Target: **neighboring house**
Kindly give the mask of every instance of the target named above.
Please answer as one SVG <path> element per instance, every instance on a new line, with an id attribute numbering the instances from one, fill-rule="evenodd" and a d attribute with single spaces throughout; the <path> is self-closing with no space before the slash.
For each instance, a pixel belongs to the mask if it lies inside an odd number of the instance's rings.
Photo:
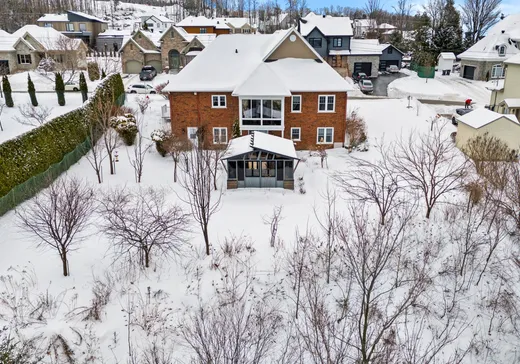
<path id="1" fill-rule="evenodd" d="M 377 28 L 377 23 L 375 19 L 355 19 L 353 23 L 354 31 L 354 37 L 359 38 L 365 38 L 368 32 L 378 29 Z"/>
<path id="2" fill-rule="evenodd" d="M 520 119 L 520 54 L 518 54 L 505 61 L 506 68 L 507 68 L 505 80 L 490 81 L 495 84 L 491 89 L 492 91 L 490 99 L 490 109 L 503 114 L 513 114 Z"/>
<path id="3" fill-rule="evenodd" d="M 108 29 L 108 23 L 96 17 L 85 13 L 74 11 L 67 11 L 66 14 L 46 14 L 37 20 L 37 25 L 44 27 L 51 27 L 69 37 L 83 40 L 88 45 L 91 47 L 95 47 L 98 34 Z"/>
<path id="4" fill-rule="evenodd" d="M 144 65 L 151 65 L 155 67 L 159 73 L 160 71 L 176 73 L 181 69 L 203 50 L 206 46 L 214 40 L 216 36 L 215 34 L 190 34 L 181 28 L 172 26 L 162 33 L 151 33 L 140 29 L 131 36 L 126 38 L 121 48 L 121 56 L 123 73 L 131 74 L 135 74 L 139 73 Z"/>
<path id="5" fill-rule="evenodd" d="M 238 18 L 228 17 L 224 18 L 220 18 L 212 18 L 211 20 L 215 21 L 219 23 L 223 23 L 227 25 L 230 29 L 232 34 L 256 34 L 256 29 L 250 22 L 248 18 Z"/>
<path id="6" fill-rule="evenodd" d="M 381 23 L 377 28 L 379 31 L 384 32 L 392 31 L 398 29 L 395 26 L 387 23 Z"/>
<path id="7" fill-rule="evenodd" d="M 225 37 L 217 37 L 215 41 L 171 80 L 164 90 L 169 93 L 170 115 L 172 131 L 175 135 L 184 135 L 196 144 L 201 137 L 200 131 L 205 130 L 204 140 L 217 144 L 227 144 L 231 136 L 233 125 L 237 123 L 242 136 L 256 131 L 263 132 L 292 140 L 297 149 L 304 149 L 340 147 L 344 145 L 347 104 L 347 91 L 352 90 L 350 84 L 329 66 L 294 28 L 272 34 L 251 36 L 241 34 Z M 272 174 L 268 171 L 262 172 L 258 162 L 245 165 L 245 175 L 254 176 L 263 173 Z"/>
<path id="8" fill-rule="evenodd" d="M 131 30 L 118 30 L 110 29 L 99 34 L 96 41 L 98 51 L 105 51 L 109 52 L 111 51 L 118 52 L 121 48 L 125 39 L 128 39 L 131 35 Z"/>
<path id="9" fill-rule="evenodd" d="M 504 68 L 504 61 L 520 52 L 520 14 L 514 14 L 506 17 L 495 25 L 488 31 L 486 36 L 464 52 L 458 55 L 461 60 L 461 76 L 468 79 L 481 80 L 499 79 L 505 77 Z"/>
<path id="10" fill-rule="evenodd" d="M 266 19 L 260 19 L 258 23 L 259 23 L 259 28 L 260 32 L 269 34 L 279 30 L 290 29 L 291 25 L 289 21 L 289 13 L 279 13 L 281 14 L 271 16 Z"/>
<path id="11" fill-rule="evenodd" d="M 481 135 L 487 134 L 492 137 L 498 138 L 507 144 L 509 148 L 518 152 L 520 148 L 520 123 L 515 115 L 507 114 L 500 114 L 484 108 L 480 108 L 457 118 L 458 122 L 456 138 L 456 145 L 462 150 L 469 140 Z"/>
<path id="12" fill-rule="evenodd" d="M 379 62 L 379 71 L 386 71 L 387 67 L 394 65 L 398 67 L 398 68 L 402 68 L 402 64 L 404 53 L 389 43 L 380 44 L 381 50 L 381 54 Z"/>
<path id="13" fill-rule="evenodd" d="M 62 64 L 67 68 L 81 69 L 86 68 L 86 53 L 88 49 L 86 45 L 79 39 L 72 39 L 65 36 L 52 28 L 44 28 L 33 25 L 28 25 L 21 28 L 11 35 L 7 36 L 2 36 L 0 40 L 0 68 L 5 72 L 12 73 L 20 71 L 31 70 L 36 69 L 43 58 L 53 58 L 55 62 Z"/>
<path id="14" fill-rule="evenodd" d="M 213 19 L 209 19 L 204 16 L 189 16 L 175 25 L 184 29 L 187 33 L 194 34 L 214 34 L 218 35 L 231 33 L 231 28 L 224 21 Z"/>
<path id="15" fill-rule="evenodd" d="M 438 57 L 437 70 L 440 71 L 444 71 L 448 70 L 451 72 L 453 69 L 454 63 L 456 59 L 455 53 L 451 52 L 441 52 Z"/>
<path id="16" fill-rule="evenodd" d="M 164 16 L 158 15 L 142 15 L 141 18 L 141 28 L 145 29 L 151 32 L 157 31 L 162 32 L 166 30 L 171 26 L 174 25 L 174 21 Z"/>

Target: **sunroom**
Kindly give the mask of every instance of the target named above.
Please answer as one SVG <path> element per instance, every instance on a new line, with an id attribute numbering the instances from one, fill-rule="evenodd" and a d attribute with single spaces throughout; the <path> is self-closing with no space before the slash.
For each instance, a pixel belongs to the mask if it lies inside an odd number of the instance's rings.
<path id="1" fill-rule="evenodd" d="M 227 152 L 222 159 L 227 171 L 227 189 L 248 188 L 275 188 L 294 189 L 294 173 L 299 161 L 292 141 L 272 135 L 256 131 L 249 135 L 236 138 L 231 140 Z"/>

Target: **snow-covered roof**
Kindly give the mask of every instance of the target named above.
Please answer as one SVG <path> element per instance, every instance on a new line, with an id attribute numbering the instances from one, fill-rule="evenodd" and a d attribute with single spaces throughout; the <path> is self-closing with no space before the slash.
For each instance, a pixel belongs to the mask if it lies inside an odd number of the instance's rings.
<path id="1" fill-rule="evenodd" d="M 516 116 L 512 114 L 500 114 L 485 108 L 480 108 L 475 110 L 457 118 L 458 121 L 463 123 L 476 129 L 480 128 L 502 118 L 505 118 L 511 121 L 520 126 L 520 124 Z"/>
<path id="2" fill-rule="evenodd" d="M 303 36 L 307 36 L 314 28 L 318 28 L 320 32 L 327 36 L 353 36 L 352 24 L 349 17 L 333 17 L 329 15 L 325 16 L 315 14 L 311 12 L 305 18 L 304 16 L 305 24 L 302 20 L 300 23 L 300 31 Z"/>
<path id="3" fill-rule="evenodd" d="M 110 29 L 108 29 L 101 33 L 99 33 L 98 37 L 105 37 L 126 36 L 130 36 L 132 32 L 132 31 L 128 29 L 122 30 Z"/>
<path id="4" fill-rule="evenodd" d="M 146 15 L 142 15 L 141 18 L 144 22 L 145 21 L 153 17 L 163 23 L 174 23 L 174 21 L 166 17 L 167 16 L 152 14 L 148 14 Z"/>
<path id="5" fill-rule="evenodd" d="M 362 27 L 371 28 L 375 28 L 377 27 L 377 23 L 375 19 L 355 19 L 354 22 L 355 26 Z"/>
<path id="6" fill-rule="evenodd" d="M 36 25 L 26 25 L 13 33 L 13 37 L 14 36 L 21 38 L 25 37 L 26 34 L 28 34 L 32 37 L 39 43 L 47 50 L 63 50 L 64 46 L 74 45 L 76 48 L 80 46 L 82 42 L 80 39 L 72 39 L 64 35 L 58 31 L 51 27 L 40 27 Z"/>
<path id="7" fill-rule="evenodd" d="M 229 29 L 225 22 L 218 20 L 214 19 L 210 19 L 204 16 L 189 16 L 184 19 L 175 25 L 182 27 L 186 26 L 209 27 L 214 27 L 218 29 Z"/>
<path id="8" fill-rule="evenodd" d="M 11 35 L 7 33 L 8 34 L 7 36 L 1 35 L 0 36 L 0 51 L 5 52 L 15 51 L 14 45 L 19 38 Z"/>
<path id="9" fill-rule="evenodd" d="M 398 28 L 390 24 L 386 23 L 383 23 L 378 26 L 378 28 L 381 30 L 389 30 L 396 29 Z"/>
<path id="10" fill-rule="evenodd" d="M 68 14 L 44 14 L 43 16 L 36 20 L 39 22 L 68 22 Z"/>
<path id="11" fill-rule="evenodd" d="M 248 135 L 232 139 L 224 156 L 223 159 L 227 159 L 253 152 L 253 151 L 258 150 L 264 151 L 294 159 L 298 159 L 295 149 L 293 140 L 283 138 L 273 135 L 256 131 L 255 131 Z"/>
<path id="12" fill-rule="evenodd" d="M 505 83 L 505 79 L 495 79 L 487 82 L 485 88 L 492 91 L 499 91 L 504 89 Z"/>
<path id="13" fill-rule="evenodd" d="M 503 100 L 503 103 L 509 108 L 520 108 L 520 98 L 507 98 Z"/>
<path id="14" fill-rule="evenodd" d="M 510 64 L 515 64 L 520 65 L 520 53 L 518 53 L 518 54 L 509 58 L 505 61 L 505 63 Z"/>
<path id="15" fill-rule="evenodd" d="M 462 59 L 489 61 L 503 61 L 508 58 L 517 54 L 520 53 L 519 49 L 509 40 L 520 40 L 520 14 L 513 14 L 515 15 L 510 15 L 500 21 L 490 29 L 485 37 L 480 40 L 471 47 L 457 56 Z M 499 57 L 498 48 L 501 44 L 505 46 L 505 55 Z"/>
<path id="16" fill-rule="evenodd" d="M 5 31 L 1 29 L 0 30 L 0 37 L 8 36 L 12 35 L 6 31 Z"/>
<path id="17" fill-rule="evenodd" d="M 252 36 L 244 34 L 222 35 L 218 37 L 197 57 L 186 66 L 165 89 L 166 92 L 201 92 L 208 91 L 237 92 L 241 95 L 253 96 L 259 94 L 276 93 L 269 96 L 276 96 L 289 95 L 291 91 L 316 91 L 345 92 L 351 90 L 351 86 L 336 72 L 317 55 L 316 58 L 324 63 L 319 63 L 312 59 L 302 59 L 288 58 L 264 63 L 264 61 L 280 43 L 290 35 L 298 32 L 292 30 L 280 31 L 273 34 Z"/>
<path id="18" fill-rule="evenodd" d="M 190 51 L 186 53 L 186 56 L 196 56 L 202 52 L 200 51 Z"/>
<path id="19" fill-rule="evenodd" d="M 382 43 L 384 44 L 380 44 L 381 50 L 382 51 L 386 49 L 391 46 L 400 53 L 404 55 L 404 52 L 397 48 L 393 45 L 389 43 Z"/>
<path id="20" fill-rule="evenodd" d="M 206 47 L 212 42 L 216 39 L 216 34 L 209 33 L 201 34 L 188 33 L 185 37 L 185 39 L 189 42 L 190 42 L 195 38 L 196 38 Z"/>
<path id="21" fill-rule="evenodd" d="M 380 45 L 377 39 L 351 39 L 350 50 L 332 50 L 328 53 L 331 55 L 382 55 L 382 50 L 386 49 L 389 45 Z"/>
<path id="22" fill-rule="evenodd" d="M 439 58 L 441 58 L 445 60 L 456 60 L 456 57 L 454 53 L 452 52 L 441 52 L 438 57 Z"/>
<path id="23" fill-rule="evenodd" d="M 75 11 L 67 11 L 67 13 L 79 16 L 90 20 L 91 21 L 103 23 L 107 23 L 107 22 L 99 18 L 89 14 L 83 12 Z"/>
<path id="24" fill-rule="evenodd" d="M 249 24 L 249 19 L 247 18 L 229 18 L 225 17 L 227 18 L 216 18 L 213 20 L 217 21 L 222 22 L 226 24 L 230 25 L 234 28 L 240 28 L 247 24 Z"/>

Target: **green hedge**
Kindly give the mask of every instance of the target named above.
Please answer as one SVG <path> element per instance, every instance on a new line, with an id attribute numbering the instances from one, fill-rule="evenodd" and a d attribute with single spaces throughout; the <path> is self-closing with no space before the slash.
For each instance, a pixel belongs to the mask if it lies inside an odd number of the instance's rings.
<path id="1" fill-rule="evenodd" d="M 105 100 L 113 99 L 119 105 L 124 104 L 124 88 L 120 74 L 115 74 L 110 76 L 96 89 L 94 97 L 80 108 L 58 117 L 43 125 L 17 137 L 0 144 L 0 197 L 5 195 L 12 189 L 28 180 L 32 177 L 45 171 L 54 164 L 59 163 L 65 155 L 75 150 L 77 146 L 85 141 L 88 135 L 89 120 L 86 116 L 93 102 L 101 98 Z"/>

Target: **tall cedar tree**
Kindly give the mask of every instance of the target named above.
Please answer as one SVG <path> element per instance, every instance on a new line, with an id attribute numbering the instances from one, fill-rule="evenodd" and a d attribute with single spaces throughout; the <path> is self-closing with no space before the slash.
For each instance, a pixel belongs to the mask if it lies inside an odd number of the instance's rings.
<path id="1" fill-rule="evenodd" d="M 435 36 L 433 40 L 434 46 L 437 54 L 444 51 L 459 53 L 462 51 L 462 31 L 460 14 L 455 7 L 454 0 L 447 0 L 439 27 L 435 32 Z"/>
<path id="2" fill-rule="evenodd" d="M 82 99 L 84 103 L 88 98 L 88 86 L 83 72 L 81 72 L 79 78 L 79 85 L 82 96 Z"/>
<path id="3" fill-rule="evenodd" d="M 38 106 L 38 102 L 36 96 L 35 88 L 33 83 L 30 77 L 30 74 L 28 74 L 28 92 L 30 96 L 31 102 L 34 107 Z"/>
<path id="4" fill-rule="evenodd" d="M 415 20 L 415 41 L 413 47 L 414 58 L 414 63 L 420 66 L 434 66 L 435 62 L 435 55 L 432 48 L 431 30 L 431 21 L 427 14 L 423 13 L 422 15 L 417 15 L 414 20 Z"/>
<path id="5" fill-rule="evenodd" d="M 2 84 L 3 90 L 5 97 L 5 103 L 7 107 L 14 107 L 14 103 L 12 97 L 12 91 L 9 80 L 8 80 L 7 76 L 4 75 L 2 80 Z"/>
<path id="6" fill-rule="evenodd" d="M 65 98 L 64 93 L 65 89 L 63 79 L 60 73 L 56 73 L 55 82 L 55 88 L 57 95 L 58 99 L 58 103 L 61 107 L 65 105 Z"/>

